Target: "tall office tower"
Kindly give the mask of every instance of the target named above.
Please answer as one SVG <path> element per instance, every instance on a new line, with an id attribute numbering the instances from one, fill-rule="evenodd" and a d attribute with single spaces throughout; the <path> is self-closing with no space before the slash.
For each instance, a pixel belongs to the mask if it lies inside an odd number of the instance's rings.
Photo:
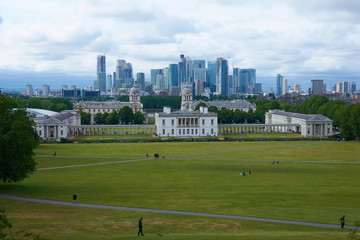
<path id="1" fill-rule="evenodd" d="M 284 78 L 283 77 L 282 90 L 282 95 L 286 95 L 288 92 L 289 91 L 288 86 L 288 80 Z"/>
<path id="2" fill-rule="evenodd" d="M 240 69 L 238 68 L 233 68 L 232 87 L 235 95 L 236 94 L 241 92 L 240 87 Z"/>
<path id="3" fill-rule="evenodd" d="M 311 94 L 314 95 L 319 95 L 323 94 L 324 85 L 323 80 L 311 80 Z"/>
<path id="4" fill-rule="evenodd" d="M 161 69 L 151 69 L 151 83 L 154 88 L 156 85 L 156 81 L 157 75 L 162 74 L 163 72 L 163 70 Z"/>
<path id="5" fill-rule="evenodd" d="M 191 83 L 195 82 L 194 81 L 193 70 L 193 64 L 192 60 L 188 57 L 186 57 L 186 65 L 185 63 L 186 69 L 186 82 Z"/>
<path id="6" fill-rule="evenodd" d="M 262 83 L 256 83 L 255 86 L 254 93 L 258 94 L 261 93 L 262 93 Z"/>
<path id="7" fill-rule="evenodd" d="M 216 91 L 216 82 L 217 66 L 217 62 L 215 61 L 208 61 L 207 64 L 207 84 L 211 91 L 214 92 Z"/>
<path id="8" fill-rule="evenodd" d="M 100 90 L 100 92 L 105 92 L 106 90 L 106 59 L 105 55 L 98 55 L 97 60 L 97 79 L 98 87 L 97 89 L 95 85 L 95 90 Z"/>
<path id="9" fill-rule="evenodd" d="M 282 75 L 278 74 L 277 75 L 277 84 L 276 91 L 277 95 L 281 96 L 282 94 L 283 96 L 282 88 L 283 90 L 283 81 L 284 77 Z"/>
<path id="10" fill-rule="evenodd" d="M 116 76 L 116 72 L 113 72 L 113 73 L 112 77 L 113 75 L 112 80 L 113 78 L 112 86 L 110 87 L 115 87 Z"/>
<path id="11" fill-rule="evenodd" d="M 203 81 L 205 84 L 206 80 L 207 73 L 205 65 L 205 60 L 194 60 L 193 63 L 193 77 L 194 81 L 199 80 Z"/>
<path id="12" fill-rule="evenodd" d="M 71 88 L 73 90 L 77 89 L 77 86 L 76 85 L 72 85 Z"/>
<path id="13" fill-rule="evenodd" d="M 141 72 L 139 72 L 139 74 L 138 72 L 136 76 L 137 80 L 136 81 L 139 86 L 140 89 L 144 89 L 145 87 L 145 74 Z"/>
<path id="14" fill-rule="evenodd" d="M 228 93 L 228 63 L 226 59 L 222 58 L 217 58 L 217 67 L 216 86 L 216 92 L 219 94 L 223 95 L 227 95 Z"/>
<path id="15" fill-rule="evenodd" d="M 195 96 L 197 96 L 203 94 L 204 90 L 204 82 L 201 80 L 195 80 Z"/>
<path id="16" fill-rule="evenodd" d="M 233 86 L 234 85 L 233 83 L 233 75 L 228 75 L 228 88 L 227 92 L 228 90 L 228 95 L 236 94 L 235 93 Z"/>
<path id="17" fill-rule="evenodd" d="M 27 85 L 26 86 L 26 96 L 32 96 L 33 94 L 33 86 L 29 84 Z"/>
<path id="18" fill-rule="evenodd" d="M 170 64 L 169 67 L 169 74 L 168 72 L 169 80 L 169 87 L 171 90 L 171 87 L 176 87 L 174 86 L 178 87 L 178 64 Z"/>
<path id="19" fill-rule="evenodd" d="M 165 89 L 165 76 L 162 74 L 158 74 L 156 78 L 156 89 Z"/>
<path id="20" fill-rule="evenodd" d="M 174 86 L 170 87 L 170 96 L 179 96 L 179 87 L 177 86 Z"/>
<path id="21" fill-rule="evenodd" d="M 187 79 L 186 76 L 186 59 L 182 53 L 180 56 L 180 62 L 178 64 L 178 85 L 180 89 L 181 87 L 182 83 L 185 83 Z"/>
<path id="22" fill-rule="evenodd" d="M 335 92 L 341 94 L 343 93 L 343 83 L 336 83 L 336 88 Z"/>
<path id="23" fill-rule="evenodd" d="M 294 89 L 295 93 L 300 94 L 301 92 L 301 88 L 299 84 L 294 84 Z"/>
<path id="24" fill-rule="evenodd" d="M 253 93 L 255 88 L 256 80 L 256 69 L 240 69 L 240 92 L 243 93 Z"/>
<path id="25" fill-rule="evenodd" d="M 351 86 L 349 81 L 344 81 L 343 84 L 343 92 L 345 93 L 349 93 L 350 92 L 350 88 Z"/>
<path id="26" fill-rule="evenodd" d="M 133 87 L 134 81 L 133 75 L 133 71 L 132 64 L 130 63 L 126 63 L 124 69 L 124 82 L 122 86 L 122 87 L 126 88 L 130 88 Z"/>
<path id="27" fill-rule="evenodd" d="M 165 82 L 164 89 L 168 89 L 170 88 L 169 77 L 169 67 L 167 67 L 163 69 L 163 75 L 165 80 L 164 80 Z"/>
<path id="28" fill-rule="evenodd" d="M 351 85 L 351 91 L 352 93 L 356 93 L 356 83 L 354 80 Z"/>
<path id="29" fill-rule="evenodd" d="M 50 92 L 50 88 L 49 85 L 43 85 L 42 88 L 42 96 L 47 97 L 48 97 Z"/>
<path id="30" fill-rule="evenodd" d="M 125 82 L 125 75 L 124 71 L 126 63 L 126 61 L 122 59 L 118 59 L 115 71 L 114 84 L 113 82 L 114 87 L 119 88 L 121 88 Z"/>
<path id="31" fill-rule="evenodd" d="M 112 85 L 112 76 L 110 73 L 108 76 L 107 74 L 107 79 L 106 88 L 107 90 L 111 89 Z"/>

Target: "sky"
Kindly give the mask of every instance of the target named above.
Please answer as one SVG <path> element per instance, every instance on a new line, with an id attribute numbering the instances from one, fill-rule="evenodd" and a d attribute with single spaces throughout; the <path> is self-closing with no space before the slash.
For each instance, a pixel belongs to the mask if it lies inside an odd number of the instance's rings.
<path id="1" fill-rule="evenodd" d="M 336 82 L 355 81 L 360 85 L 360 0 L 304 0 L 300 1 L 280 0 L 267 1 L 263 0 L 171 0 L 117 0 L 0 0 L 0 88 L 25 88 L 26 84 L 32 84 L 35 88 L 47 83 L 52 89 L 59 88 L 64 84 L 82 87 L 93 85 L 93 81 L 96 77 L 96 57 L 105 53 L 108 73 L 115 71 L 116 59 L 123 58 L 133 65 L 134 73 L 144 72 L 148 81 L 150 76 L 150 69 L 167 67 L 170 63 L 178 63 L 181 52 L 193 60 L 200 59 L 212 61 L 219 57 L 228 59 L 229 67 L 248 68 L 256 68 L 257 82 L 261 82 L 265 89 L 271 87 L 275 88 L 277 73 L 281 74 L 287 78 L 290 84 L 300 83 L 304 89 L 310 86 L 310 79 L 323 79 L 328 87 Z"/>

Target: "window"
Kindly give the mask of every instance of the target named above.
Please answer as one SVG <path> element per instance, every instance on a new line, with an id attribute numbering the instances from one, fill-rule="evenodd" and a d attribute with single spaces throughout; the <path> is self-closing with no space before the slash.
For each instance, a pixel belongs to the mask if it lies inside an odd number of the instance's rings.
<path id="1" fill-rule="evenodd" d="M 214 123 L 214 119 L 211 119 L 211 125 L 215 124 Z"/>
<path id="2" fill-rule="evenodd" d="M 212 135 L 214 131 L 212 130 L 214 129 L 211 129 L 211 133 Z"/>
<path id="3" fill-rule="evenodd" d="M 203 125 L 205 125 L 205 119 L 203 119 L 202 122 Z"/>
<path id="4" fill-rule="evenodd" d="M 202 134 L 205 134 L 205 129 L 202 129 Z"/>
<path id="5" fill-rule="evenodd" d="M 42 131 L 40 129 L 39 134 L 40 135 L 42 135 Z"/>
<path id="6" fill-rule="evenodd" d="M 198 129 L 195 129 L 195 133 L 197 136 L 198 133 Z"/>
<path id="7" fill-rule="evenodd" d="M 62 129 L 60 134 L 63 135 L 63 131 Z"/>
<path id="8" fill-rule="evenodd" d="M 174 125 L 174 120 L 171 120 L 172 126 Z"/>
<path id="9" fill-rule="evenodd" d="M 162 120 L 162 124 L 164 127 L 165 124 L 165 120 Z"/>
<path id="10" fill-rule="evenodd" d="M 183 133 L 185 136 L 185 129 L 183 129 Z"/>
<path id="11" fill-rule="evenodd" d="M 164 132 L 161 134 L 165 135 L 165 129 L 164 128 L 162 132 Z"/>
<path id="12" fill-rule="evenodd" d="M 187 134 L 190 134 L 190 129 L 187 129 Z"/>
<path id="13" fill-rule="evenodd" d="M 194 129 L 191 129 L 191 133 L 193 136 L 194 133 Z"/>
<path id="14" fill-rule="evenodd" d="M 179 135 L 181 135 L 181 129 L 179 129 Z"/>
<path id="15" fill-rule="evenodd" d="M 172 129 L 172 135 L 174 135 L 174 129 Z"/>

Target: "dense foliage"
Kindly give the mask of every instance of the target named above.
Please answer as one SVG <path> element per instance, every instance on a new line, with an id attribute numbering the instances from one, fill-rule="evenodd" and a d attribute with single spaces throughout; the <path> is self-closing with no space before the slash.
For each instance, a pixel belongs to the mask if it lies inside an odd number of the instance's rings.
<path id="1" fill-rule="evenodd" d="M 37 146 L 39 137 L 34 129 L 34 122 L 29 117 L 24 109 L 13 109 L 18 107 L 16 101 L 0 92 L 0 180 L 4 182 L 18 182 L 29 176 L 29 175 L 35 171 L 35 161 L 33 157 L 34 154 L 33 149 Z"/>
<path id="2" fill-rule="evenodd" d="M 19 108 L 33 108 L 49 110 L 57 112 L 60 112 L 64 110 L 69 110 L 73 109 L 73 106 L 69 99 L 65 98 L 29 98 L 21 96 L 15 99 L 17 103 Z"/>
<path id="3" fill-rule="evenodd" d="M 103 113 L 96 113 L 94 117 L 95 124 L 100 125 L 104 124 L 107 125 L 115 125 L 120 123 L 125 124 L 132 124 L 130 123 L 139 124 L 143 124 L 145 119 L 143 113 L 139 111 L 134 114 L 132 109 L 128 106 L 124 106 L 124 107 L 119 110 L 121 111 L 114 111 L 110 113 L 107 112 Z M 88 113 L 80 113 L 84 115 Z M 90 119 L 89 122 L 90 124 Z"/>
<path id="4" fill-rule="evenodd" d="M 146 109 L 160 109 L 164 107 L 164 106 L 168 106 L 174 109 L 179 109 L 181 106 L 181 97 L 179 96 L 142 96 L 141 99 L 141 103 L 143 104 L 143 108 Z"/>

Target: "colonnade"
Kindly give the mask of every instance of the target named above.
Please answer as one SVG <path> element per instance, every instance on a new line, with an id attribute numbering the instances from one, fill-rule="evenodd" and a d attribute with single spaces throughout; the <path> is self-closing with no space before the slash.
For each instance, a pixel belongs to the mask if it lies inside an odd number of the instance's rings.
<path id="1" fill-rule="evenodd" d="M 80 126 L 69 126 L 68 129 L 68 135 L 123 135 L 133 135 L 142 134 L 144 135 L 149 134 L 153 134 L 156 132 L 155 129 L 155 125 L 82 125 Z"/>
<path id="2" fill-rule="evenodd" d="M 296 127 L 301 125 L 297 124 L 219 124 L 218 127 L 218 133 L 221 134 L 241 134 L 248 133 L 246 134 L 259 133 L 289 133 L 296 132 Z"/>

